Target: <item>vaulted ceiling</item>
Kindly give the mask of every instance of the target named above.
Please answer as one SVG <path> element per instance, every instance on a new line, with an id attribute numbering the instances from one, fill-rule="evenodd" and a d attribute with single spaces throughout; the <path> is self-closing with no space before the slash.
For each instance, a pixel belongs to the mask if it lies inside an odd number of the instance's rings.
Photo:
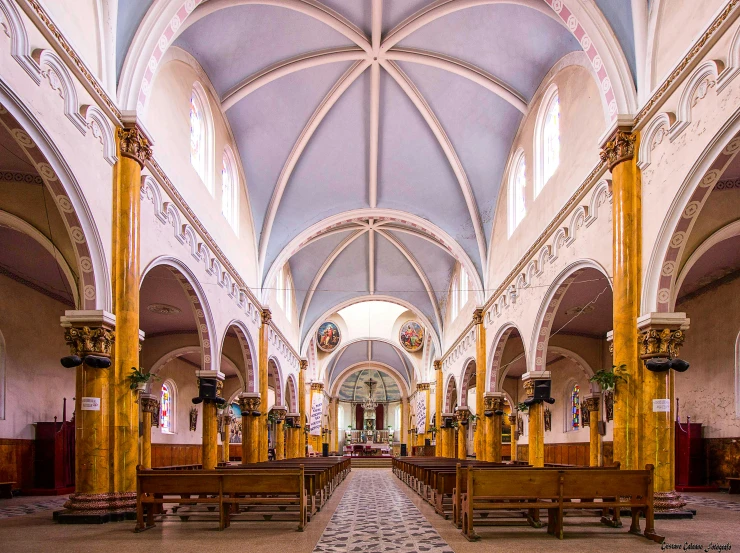
<path id="1" fill-rule="evenodd" d="M 493 216 L 512 142 L 534 95 L 548 71 L 566 54 L 590 47 L 563 16 L 561 0 L 326 0 L 210 0 L 200 3 L 175 31 L 173 45 L 189 52 L 200 64 L 212 82 L 235 137 L 245 174 L 259 250 L 260 275 L 269 288 L 278 269 L 288 262 L 293 273 L 303 337 L 321 315 L 342 302 L 365 296 L 388 296 L 412 306 L 441 335 L 446 295 L 456 261 L 467 269 L 480 302 L 491 237 Z M 614 53 L 635 72 L 630 3 L 599 0 L 592 7 L 601 28 L 611 28 L 623 52 Z M 119 67 L 138 26 L 165 2 L 120 0 L 117 50 Z"/>
<path id="2" fill-rule="evenodd" d="M 396 345 L 386 341 L 378 340 L 359 340 L 342 347 L 332 354 L 332 358 L 327 362 L 326 376 L 329 389 L 333 388 L 335 382 L 339 381 L 360 370 L 368 371 L 377 370 L 395 375 L 395 380 L 403 382 L 406 388 L 403 392 L 408 392 L 414 380 L 414 365 L 409 356 Z"/>

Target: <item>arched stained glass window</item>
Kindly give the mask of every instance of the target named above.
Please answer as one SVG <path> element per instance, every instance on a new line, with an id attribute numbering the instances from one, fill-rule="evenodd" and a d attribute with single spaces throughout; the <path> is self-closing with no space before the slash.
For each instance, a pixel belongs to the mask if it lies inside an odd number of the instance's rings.
<path id="1" fill-rule="evenodd" d="M 174 433 L 174 386 L 168 381 L 162 384 L 160 403 L 160 422 L 159 426 L 162 433 Z"/>
<path id="2" fill-rule="evenodd" d="M 509 234 L 510 236 L 526 215 L 526 205 L 525 201 L 526 187 L 526 163 L 523 151 L 519 151 L 514 167 L 510 176 L 509 189 Z"/>
<path id="3" fill-rule="evenodd" d="M 233 155 L 231 149 L 227 146 L 224 150 L 222 162 L 222 197 L 221 201 L 222 205 L 222 213 L 229 223 L 236 233 L 238 219 L 237 215 L 238 211 L 238 194 L 237 177 Z"/>
<path id="4" fill-rule="evenodd" d="M 538 118 L 535 139 L 535 146 L 537 154 L 537 166 L 535 182 L 534 197 L 538 195 L 558 168 L 560 159 L 560 115 L 558 89 L 553 85 L 545 95 Z"/>
<path id="5" fill-rule="evenodd" d="M 578 430 L 581 425 L 581 413 L 580 394 L 580 390 L 579 385 L 575 384 L 571 392 L 571 430 Z"/>
<path id="6" fill-rule="evenodd" d="M 211 174 L 213 168 L 212 137 L 212 126 L 206 93 L 197 81 L 192 88 L 190 103 L 190 157 L 191 163 L 208 190 L 213 194 Z"/>

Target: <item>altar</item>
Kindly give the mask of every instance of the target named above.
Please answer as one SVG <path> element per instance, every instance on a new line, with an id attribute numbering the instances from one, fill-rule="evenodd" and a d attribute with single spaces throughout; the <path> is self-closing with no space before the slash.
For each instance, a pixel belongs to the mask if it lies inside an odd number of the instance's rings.
<path id="1" fill-rule="evenodd" d="M 345 456 L 354 457 L 391 457 L 391 445 L 387 443 L 371 443 L 357 443 L 349 445 L 345 445 L 343 453 Z"/>

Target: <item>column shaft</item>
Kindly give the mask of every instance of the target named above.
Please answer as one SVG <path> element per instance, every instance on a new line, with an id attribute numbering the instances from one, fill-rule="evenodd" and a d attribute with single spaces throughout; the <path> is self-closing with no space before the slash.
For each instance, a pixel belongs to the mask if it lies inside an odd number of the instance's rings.
<path id="1" fill-rule="evenodd" d="M 540 402 L 529 407 L 529 430 L 528 463 L 535 467 L 544 467 L 544 435 L 543 406 Z"/>
<path id="2" fill-rule="evenodd" d="M 483 416 L 478 421 L 479 425 L 484 425 L 485 427 L 483 438 L 483 446 L 480 454 L 476 454 L 476 459 L 484 461 L 493 461 L 493 455 L 494 425 L 493 416 Z"/>
<path id="3" fill-rule="evenodd" d="M 460 424 L 457 430 L 457 458 L 463 460 L 467 459 L 467 438 L 468 426 Z"/>
<path id="4" fill-rule="evenodd" d="M 438 429 L 436 439 L 435 455 L 439 457 L 444 457 L 444 452 L 443 447 L 445 435 L 442 431 L 443 388 L 443 374 L 441 361 L 437 360 L 434 363 L 436 380 L 435 389 L 435 425 Z"/>
<path id="5" fill-rule="evenodd" d="M 511 430 L 510 453 L 510 460 L 518 460 L 517 451 L 517 425 L 518 415 L 511 415 L 509 419 Z M 515 413 L 515 411 L 511 411 Z"/>
<path id="6" fill-rule="evenodd" d="M 141 170 L 144 163 L 151 155 L 150 144 L 137 127 L 118 129 L 117 137 L 119 156 L 114 173 L 112 225 L 112 276 L 114 313 L 116 317 L 116 336 L 113 359 L 112 381 L 109 389 L 111 414 L 109 420 L 112 427 L 112 456 L 111 460 L 113 492 L 136 492 L 136 466 L 139 460 L 138 443 L 138 410 L 136 404 L 136 394 L 130 390 L 128 378 L 132 367 L 139 368 L 139 300 L 140 278 L 140 200 Z"/>
<path id="7" fill-rule="evenodd" d="M 275 456 L 276 460 L 281 460 L 285 458 L 285 437 L 284 420 L 278 420 L 276 423 L 276 428 L 275 449 L 276 453 Z"/>
<path id="8" fill-rule="evenodd" d="M 306 423 L 306 415 L 307 411 L 306 404 L 306 384 L 305 375 L 308 364 L 307 360 L 301 360 L 299 374 L 299 395 L 298 399 L 299 403 L 299 409 L 300 419 L 297 426 L 300 429 L 297 436 L 296 453 L 296 457 L 305 457 L 306 453 L 306 433 L 304 430 Z"/>
<path id="9" fill-rule="evenodd" d="M 492 435 L 489 440 L 485 440 L 490 443 L 488 448 L 490 457 L 485 460 L 496 462 L 502 462 L 502 415 L 494 414 L 490 419 L 490 425 L 488 430 Z"/>
<path id="10" fill-rule="evenodd" d="M 620 461 L 623 469 L 639 469 L 639 416 L 641 408 L 640 393 L 642 377 L 642 370 L 638 355 L 637 325 L 641 284 L 641 197 L 639 171 L 633 158 L 637 140 L 636 135 L 624 130 L 617 130 L 614 136 L 604 147 L 601 156 L 608 162 L 612 175 L 613 241 L 613 363 L 618 371 L 623 366 L 622 372 L 627 380 L 617 384 L 614 396 L 614 461 Z"/>
<path id="11" fill-rule="evenodd" d="M 84 364 L 76 368 L 75 429 L 75 493 L 80 494 L 102 494 L 110 491 L 110 461 L 109 416 L 111 412 L 110 405 L 109 385 L 110 369 L 93 369 Z M 82 397 L 95 397 L 101 400 L 100 410 L 81 410 Z"/>
<path id="12" fill-rule="evenodd" d="M 485 380 L 487 363 L 486 356 L 486 330 L 484 324 L 484 317 L 483 310 L 479 308 L 474 311 L 473 321 L 477 328 L 476 335 L 476 392 L 475 413 L 479 418 L 479 423 L 476 427 L 474 439 L 474 452 L 477 458 L 481 458 L 487 454 L 480 455 L 485 446 L 485 426 L 482 422 L 484 409 L 485 385 Z"/>
<path id="13" fill-rule="evenodd" d="M 202 415 L 203 419 L 202 426 L 203 430 L 202 437 L 202 464 L 204 470 L 212 470 L 216 468 L 218 461 L 218 443 L 217 420 L 217 412 L 215 403 L 207 400 L 202 403 Z"/>
<path id="14" fill-rule="evenodd" d="M 598 409 L 594 411 L 590 411 L 590 426 L 589 430 L 590 444 L 590 466 L 595 467 L 601 466 L 602 458 L 602 442 L 601 437 L 598 431 L 598 425 L 600 418 L 600 410 Z"/>
<path id="15" fill-rule="evenodd" d="M 230 461 L 230 445 L 231 423 L 231 416 L 227 415 L 224 415 L 224 430 L 222 444 L 222 462 L 229 463 Z"/>
<path id="16" fill-rule="evenodd" d="M 267 426 L 268 408 L 267 402 L 268 394 L 268 351 L 269 347 L 268 334 L 271 317 L 271 313 L 269 309 L 263 309 L 259 337 L 259 358 L 258 362 L 259 378 L 259 387 L 260 397 L 265 400 L 259 417 L 255 428 L 258 438 L 257 444 L 258 450 L 258 458 L 259 462 L 267 461 L 268 455 L 268 430 Z"/>

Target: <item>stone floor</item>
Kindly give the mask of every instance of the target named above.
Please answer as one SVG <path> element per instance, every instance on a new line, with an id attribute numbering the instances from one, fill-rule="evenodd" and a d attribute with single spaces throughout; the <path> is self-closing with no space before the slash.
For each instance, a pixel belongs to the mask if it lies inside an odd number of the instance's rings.
<path id="1" fill-rule="evenodd" d="M 609 529 L 589 519 L 573 517 L 566 518 L 566 538 L 561 541 L 546 534 L 544 528 L 537 530 L 524 526 L 481 527 L 475 530 L 482 536 L 481 542 L 469 543 L 450 522 L 438 516 L 430 506 L 392 475 L 389 469 L 354 469 L 347 480 L 340 486 L 323 510 L 315 516 L 302 533 L 295 531 L 295 522 L 235 523 L 227 530 L 219 533 L 212 522 L 167 522 L 141 534 L 133 534 L 133 521 L 96 526 L 66 526 L 53 523 L 50 516 L 64 498 L 22 497 L 0 501 L 0 550 L 21 553 L 46 551 L 83 553 L 104 551 L 108 553 L 151 552 L 204 553 L 202 551 L 266 553 L 372 553 L 399 552 L 458 553 L 530 551 L 566 552 L 570 553 L 652 551 L 676 548 L 687 551 L 687 543 L 699 546 L 691 550 L 711 551 L 711 544 L 740 548 L 740 497 L 719 493 L 685 494 L 692 508 L 698 511 L 694 520 L 656 521 L 656 530 L 667 537 L 663 547 L 645 539 L 628 534 L 625 529 Z"/>

